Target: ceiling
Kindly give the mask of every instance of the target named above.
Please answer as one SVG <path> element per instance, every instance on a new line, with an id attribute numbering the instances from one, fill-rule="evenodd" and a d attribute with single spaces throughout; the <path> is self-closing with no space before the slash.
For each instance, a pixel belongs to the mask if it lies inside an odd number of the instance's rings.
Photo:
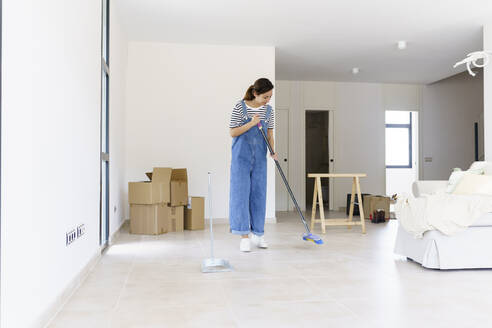
<path id="1" fill-rule="evenodd" d="M 430 83 L 461 72 L 466 68 L 453 69 L 453 64 L 464 58 L 467 53 L 482 49 L 482 26 L 488 22 L 492 23 L 492 0 L 486 0 L 330 0 L 206 0 L 116 0 L 116 9 L 130 40 L 226 45 L 274 46 L 276 50 L 276 79 L 295 80 L 314 80 L 403 83 Z M 408 48 L 403 51 L 396 49 L 397 40 L 407 40 Z M 353 67 L 360 67 L 360 73 L 354 76 L 351 71 Z"/>

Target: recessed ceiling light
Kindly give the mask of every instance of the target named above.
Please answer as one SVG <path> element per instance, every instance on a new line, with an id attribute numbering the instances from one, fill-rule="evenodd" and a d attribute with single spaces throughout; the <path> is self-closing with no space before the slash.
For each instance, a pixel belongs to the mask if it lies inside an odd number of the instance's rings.
<path id="1" fill-rule="evenodd" d="M 358 67 L 354 67 L 353 69 L 352 67 L 352 74 L 356 75 L 357 74 L 361 71 L 360 70 Z"/>
<path id="2" fill-rule="evenodd" d="M 403 50 L 407 48 L 407 42 L 403 40 L 397 42 L 397 46 L 399 50 Z"/>

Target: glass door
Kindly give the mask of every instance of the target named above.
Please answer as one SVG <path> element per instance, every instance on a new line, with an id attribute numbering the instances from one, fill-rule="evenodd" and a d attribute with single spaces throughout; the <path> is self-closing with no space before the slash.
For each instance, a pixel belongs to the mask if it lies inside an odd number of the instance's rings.
<path id="1" fill-rule="evenodd" d="M 109 238 L 109 0 L 102 0 L 102 26 L 101 31 L 102 35 L 101 39 L 102 43 L 102 54 L 101 95 L 101 138 L 100 142 L 101 146 L 100 181 L 100 246 L 106 246 Z"/>

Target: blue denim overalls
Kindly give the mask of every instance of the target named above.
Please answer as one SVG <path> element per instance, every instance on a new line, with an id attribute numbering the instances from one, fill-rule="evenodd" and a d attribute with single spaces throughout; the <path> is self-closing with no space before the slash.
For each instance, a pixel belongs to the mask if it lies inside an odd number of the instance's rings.
<path id="1" fill-rule="evenodd" d="M 229 209 L 230 229 L 233 234 L 245 235 L 252 231 L 255 235 L 262 236 L 264 233 L 264 229 L 266 206 L 267 166 L 267 147 L 259 129 L 255 126 L 250 129 L 241 135 L 233 138 L 230 183 L 230 196 Z M 252 120 L 247 115 L 247 110 L 244 100 L 241 102 L 243 113 L 242 126 Z M 260 121 L 263 127 L 264 131 L 267 131 L 271 112 L 271 106 L 267 105 L 266 121 Z"/>

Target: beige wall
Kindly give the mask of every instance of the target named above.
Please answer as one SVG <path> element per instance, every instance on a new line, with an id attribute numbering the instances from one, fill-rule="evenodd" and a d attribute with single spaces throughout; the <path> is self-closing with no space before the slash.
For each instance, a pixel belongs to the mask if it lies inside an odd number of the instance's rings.
<path id="1" fill-rule="evenodd" d="M 474 123 L 478 122 L 483 111 L 483 74 L 477 69 L 477 77 L 471 77 L 467 71 L 426 86 L 423 90 L 423 110 L 421 114 L 421 134 L 423 141 L 421 151 L 421 160 L 426 157 L 432 157 L 432 162 L 421 162 L 422 178 L 426 180 L 448 179 L 452 168 L 457 167 L 467 169 L 474 160 L 475 153 L 474 142 Z"/>
<path id="2" fill-rule="evenodd" d="M 482 75 L 478 74 L 476 78 L 472 78 L 466 73 L 462 73 L 427 86 L 414 85 L 365 83 L 315 82 L 311 81 L 276 81 L 277 107 L 288 108 L 290 117 L 289 136 L 289 180 L 300 205 L 305 206 L 305 137 L 304 122 L 306 109 L 325 109 L 334 111 L 334 172 L 366 172 L 369 176 L 362 180 L 363 193 L 385 194 L 385 155 L 384 110 L 419 111 L 419 160 L 420 179 L 448 179 L 450 167 L 468 167 L 474 159 L 474 122 L 478 121 L 483 108 Z M 346 193 L 350 192 L 350 181 L 335 180 L 334 201 L 336 208 L 345 206 Z M 432 163 L 423 163 L 423 157 L 433 157 Z"/>
<path id="3" fill-rule="evenodd" d="M 325 109 L 334 111 L 334 172 L 340 173 L 347 172 L 360 172 L 367 173 L 368 177 L 361 180 L 363 192 L 378 194 L 385 194 L 385 129 L 384 110 L 409 110 L 418 111 L 421 106 L 421 87 L 417 85 L 409 85 L 366 83 L 349 83 L 306 81 L 276 81 L 276 100 L 278 108 L 289 108 L 289 181 L 300 205 L 304 208 L 306 191 L 305 186 L 305 109 Z M 334 192 L 334 208 L 343 207 L 346 203 L 346 194 L 350 192 L 351 185 L 349 180 L 335 179 Z"/>

